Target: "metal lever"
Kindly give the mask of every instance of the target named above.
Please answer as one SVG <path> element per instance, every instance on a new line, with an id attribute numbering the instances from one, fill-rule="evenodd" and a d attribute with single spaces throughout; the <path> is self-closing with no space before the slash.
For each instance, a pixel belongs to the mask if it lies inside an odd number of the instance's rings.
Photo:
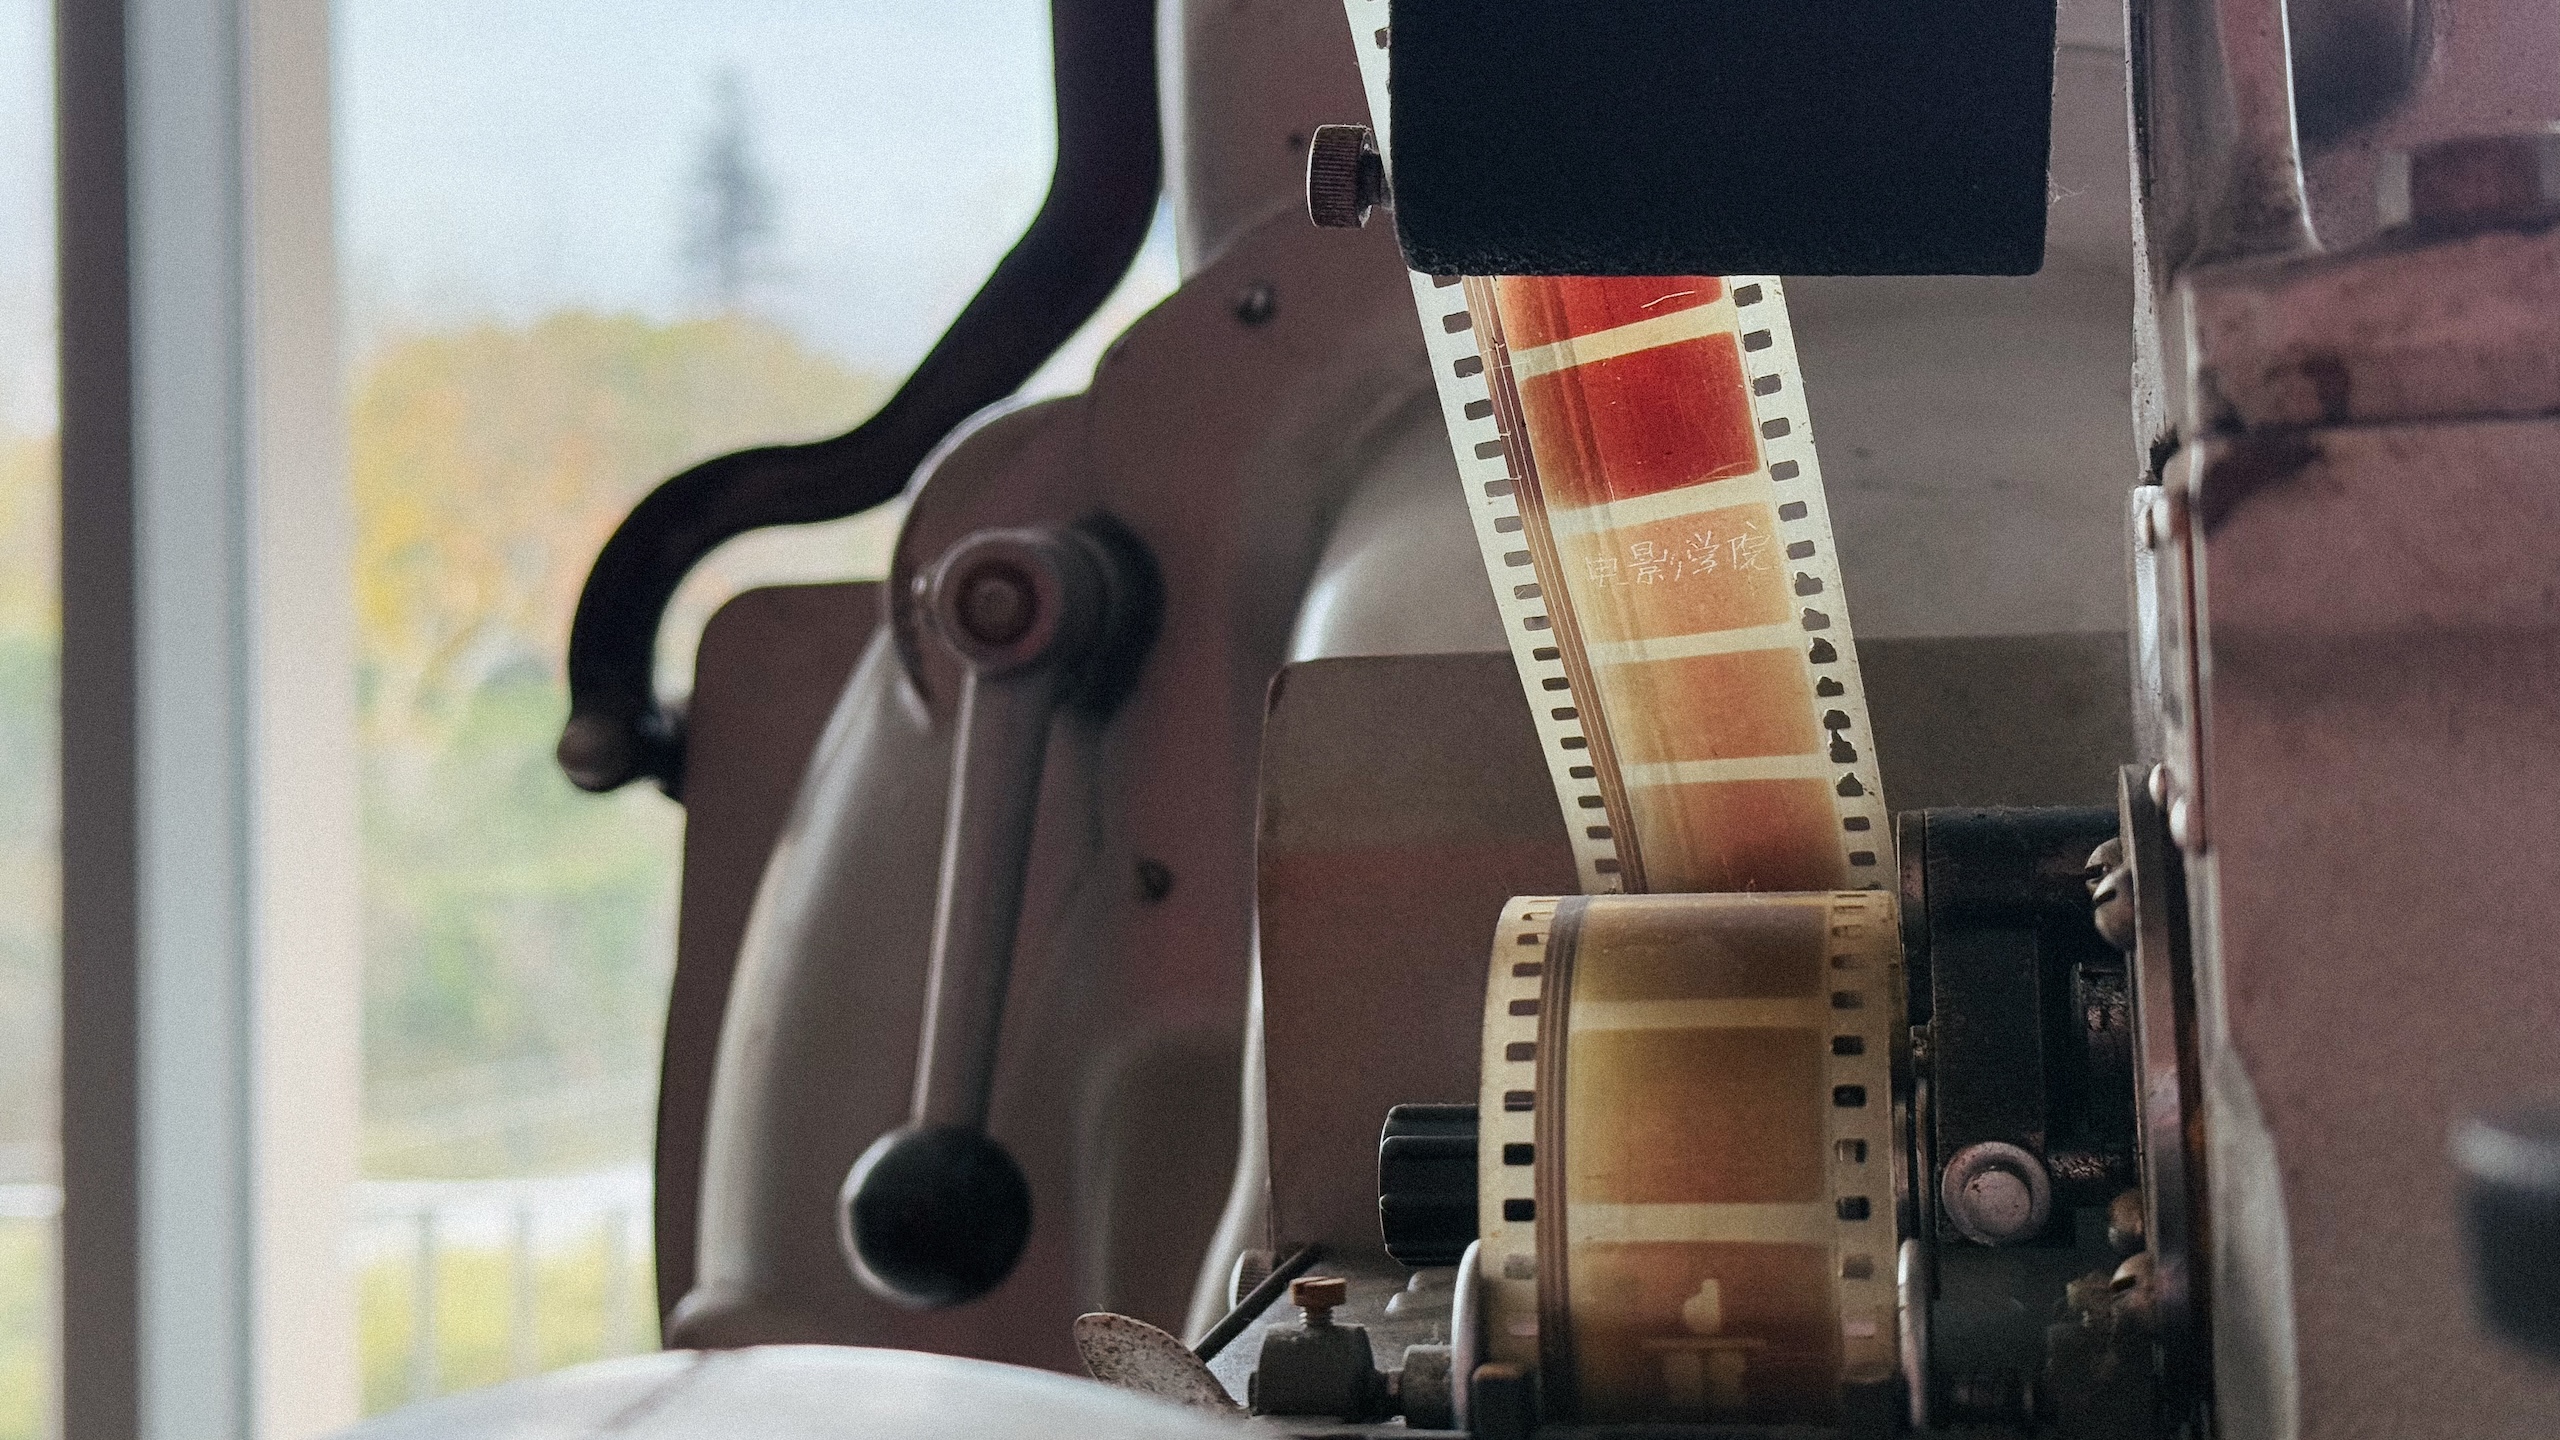
<path id="1" fill-rule="evenodd" d="M 931 573 L 927 603 L 933 629 L 964 667 L 914 1100 L 909 1124 L 876 1140 L 852 1166 L 839 1197 L 839 1243 L 862 1283 L 891 1301 L 923 1309 L 960 1303 L 990 1291 L 1010 1273 L 1028 1236 L 1032 1202 L 1023 1171 L 986 1129 L 996 1051 L 1051 721 L 1108 659 L 1150 628 L 1145 585 L 1103 536 L 1082 530 L 988 530 L 956 543 Z"/>

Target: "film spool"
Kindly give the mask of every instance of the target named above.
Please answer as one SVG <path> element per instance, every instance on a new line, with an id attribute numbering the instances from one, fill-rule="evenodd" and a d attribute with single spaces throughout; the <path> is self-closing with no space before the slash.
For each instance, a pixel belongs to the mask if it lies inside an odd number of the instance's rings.
<path id="1" fill-rule="evenodd" d="M 1485 1012 L 1479 1159 L 1482 1297 L 1488 1356 L 1537 1373 L 1542 1415 L 1554 1422 L 1837 1423 L 1850 1389 L 1890 1381 L 1899 1369 L 1894 1263 L 1903 1228 L 1895 1183 L 1894 1044 L 1903 1016 L 1898 935 L 1889 897 L 1857 893 L 1521 898 L 1507 906 L 1494 943 Z"/>

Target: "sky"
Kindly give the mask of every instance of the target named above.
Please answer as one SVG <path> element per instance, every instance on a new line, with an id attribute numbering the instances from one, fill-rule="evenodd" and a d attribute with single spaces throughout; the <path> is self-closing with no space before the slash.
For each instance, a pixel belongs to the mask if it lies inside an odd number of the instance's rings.
<path id="1" fill-rule="evenodd" d="M 50 45 L 50 0 L 0 0 L 0 427 L 22 431 L 51 428 L 53 348 Z"/>
<path id="2" fill-rule="evenodd" d="M 489 317 L 516 321 L 573 305 L 671 318 L 701 309 L 707 298 L 683 258 L 691 178 L 724 71 L 743 83 L 755 150 L 777 196 L 778 235 L 750 305 L 850 365 L 897 373 L 916 361 L 1034 214 L 1046 185 L 1054 141 L 1045 0 L 414 0 L 337 0 L 334 35 L 337 207 L 351 355 L 383 335 Z M 53 404 L 48 0 L 0 0 L 0 424 L 42 426 Z M 1173 279 L 1169 242 L 1160 234 L 1112 319 L 1122 320 Z M 1087 365 L 1102 335 L 1077 348 Z"/>

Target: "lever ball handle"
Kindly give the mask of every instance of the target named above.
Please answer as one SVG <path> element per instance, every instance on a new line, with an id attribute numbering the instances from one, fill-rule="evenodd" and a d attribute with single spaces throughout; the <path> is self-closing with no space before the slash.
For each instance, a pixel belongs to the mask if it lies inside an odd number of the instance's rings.
<path id="1" fill-rule="evenodd" d="M 853 1165 L 839 1197 L 840 1245 L 865 1285 L 882 1296 L 914 1308 L 937 1308 L 963 1303 L 993 1290 L 1010 1273 L 1028 1240 L 1032 1201 L 1024 1172 L 1003 1147 L 981 1129 L 952 1125 L 910 1125 L 881 1136 Z"/>
<path id="2" fill-rule="evenodd" d="M 932 632 L 962 666 L 963 677 L 915 1088 L 909 1124 L 876 1140 L 850 1170 L 839 1196 L 839 1244 L 858 1278 L 871 1290 L 901 1305 L 928 1309 L 966 1302 L 1001 1284 L 1028 1240 L 1032 1203 L 1023 1170 L 985 1130 L 1050 725 L 1093 668 L 1124 650 L 1134 623 L 1150 622 L 1144 584 L 1133 584 L 1119 555 L 1093 533 L 1069 530 L 982 530 L 959 541 L 937 564 L 928 583 Z"/>

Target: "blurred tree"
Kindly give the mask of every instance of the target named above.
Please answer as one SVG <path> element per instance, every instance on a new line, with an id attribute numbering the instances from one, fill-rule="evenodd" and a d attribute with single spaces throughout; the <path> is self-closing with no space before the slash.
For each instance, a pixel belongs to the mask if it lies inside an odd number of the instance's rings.
<path id="1" fill-rule="evenodd" d="M 756 155 L 744 82 L 737 70 L 724 70 L 712 80 L 714 119 L 701 141 L 694 176 L 694 212 L 685 254 L 712 299 L 725 310 L 739 308 L 750 283 L 763 276 L 763 259 L 777 232 L 774 191 Z"/>
<path id="2" fill-rule="evenodd" d="M 0 1182 L 49 1178 L 56 1112 L 54 1107 L 56 910 L 55 661 L 57 646 L 55 436 L 0 431 Z M 6 1255 L 0 1255 L 0 1335 L 7 1332 L 6 1308 L 12 1303 Z M 0 1373 L 0 1433 L 6 1433 L 12 1380 Z M 39 1356 L 0 1348 L 0 1372 Z"/>
<path id="3" fill-rule="evenodd" d="M 51 434 L 17 434 L 0 425 L 0 637 L 40 637 L 50 642 L 57 626 L 56 567 L 56 438 Z"/>

